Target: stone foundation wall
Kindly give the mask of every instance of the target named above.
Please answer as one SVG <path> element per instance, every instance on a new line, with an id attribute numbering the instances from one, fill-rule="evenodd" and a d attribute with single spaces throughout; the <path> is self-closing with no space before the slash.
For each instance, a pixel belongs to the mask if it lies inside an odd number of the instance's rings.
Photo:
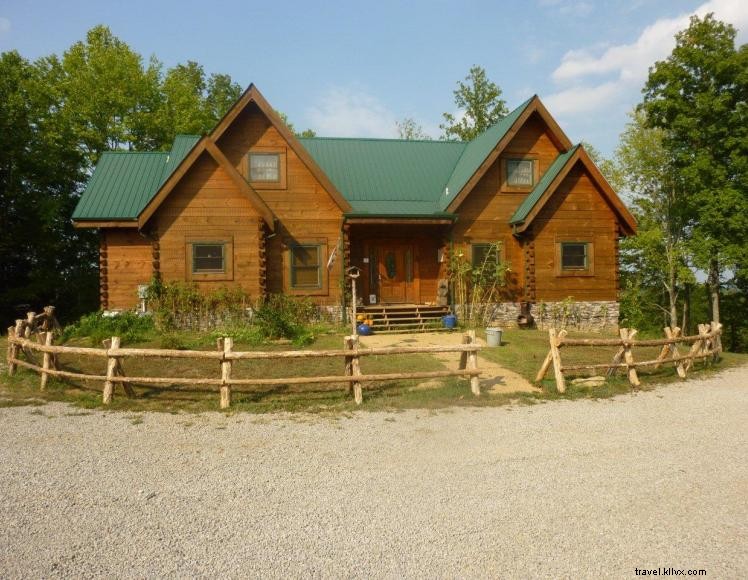
<path id="1" fill-rule="evenodd" d="M 546 302 L 531 303 L 530 310 L 537 328 L 544 330 L 551 327 L 598 332 L 618 329 L 619 303 L 615 301 L 576 301 Z M 491 305 L 487 318 L 491 318 L 491 324 L 499 327 L 508 328 L 517 327 L 517 318 L 521 311 L 521 304 L 508 302 Z M 455 310 L 459 318 L 462 313 L 462 308 L 458 305 Z"/>

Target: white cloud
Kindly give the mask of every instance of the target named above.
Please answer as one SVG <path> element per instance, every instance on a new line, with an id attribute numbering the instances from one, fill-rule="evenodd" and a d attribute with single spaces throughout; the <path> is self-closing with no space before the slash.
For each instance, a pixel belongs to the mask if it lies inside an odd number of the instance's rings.
<path id="1" fill-rule="evenodd" d="M 688 26 L 690 15 L 702 16 L 713 11 L 716 18 L 733 24 L 738 30 L 738 43 L 748 37 L 748 3 L 744 0 L 709 0 L 690 13 L 685 13 L 673 18 L 663 18 L 646 27 L 634 42 L 627 44 L 571 50 L 564 55 L 560 64 L 552 74 L 552 78 L 560 85 L 573 85 L 561 89 L 545 99 L 554 111 L 554 105 L 559 112 L 580 113 L 588 109 L 582 103 L 598 109 L 610 104 L 618 95 L 639 87 L 647 77 L 649 67 L 659 60 L 666 58 L 675 45 L 674 34 Z M 604 77 L 599 81 L 591 80 L 584 84 L 591 77 Z"/>
<path id="2" fill-rule="evenodd" d="M 11 28 L 11 22 L 8 18 L 2 17 L 0 17 L 0 35 L 3 35 L 9 32 Z"/>
<path id="3" fill-rule="evenodd" d="M 555 115 L 561 116 L 600 110 L 607 106 L 609 102 L 620 90 L 619 83 L 612 81 L 595 86 L 578 86 L 563 90 L 548 96 L 543 99 L 551 112 Z"/>
<path id="4" fill-rule="evenodd" d="M 307 117 L 312 128 L 321 136 L 370 137 L 396 137 L 396 115 L 375 97 L 358 88 L 350 88 L 334 87 L 327 91 L 316 103 L 307 110 Z"/>

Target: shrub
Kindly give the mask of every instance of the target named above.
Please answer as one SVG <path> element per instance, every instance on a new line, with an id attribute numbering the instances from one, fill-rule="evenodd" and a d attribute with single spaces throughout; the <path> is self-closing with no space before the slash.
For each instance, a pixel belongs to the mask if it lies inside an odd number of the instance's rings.
<path id="1" fill-rule="evenodd" d="M 76 322 L 65 327 L 60 340 L 64 342 L 74 337 L 88 338 L 92 346 L 100 346 L 102 341 L 113 336 L 119 336 L 123 343 L 131 343 L 145 340 L 153 336 L 155 332 L 153 317 L 140 315 L 130 312 L 124 312 L 115 316 L 104 316 L 99 312 L 85 315 Z"/>
<path id="2" fill-rule="evenodd" d="M 226 325 L 235 325 L 247 321 L 252 304 L 250 296 L 240 287 L 221 287 L 209 293 L 201 292 L 195 283 L 175 282 L 164 283 L 155 278 L 148 287 L 147 296 L 149 306 L 153 312 L 158 329 L 164 331 L 189 328 L 200 330 Z"/>
<path id="3" fill-rule="evenodd" d="M 310 340 L 311 334 L 305 327 L 317 317 L 317 307 L 307 298 L 301 299 L 279 294 L 271 294 L 258 303 L 253 318 L 253 323 L 265 339 L 290 339 L 296 342 L 306 343 Z"/>

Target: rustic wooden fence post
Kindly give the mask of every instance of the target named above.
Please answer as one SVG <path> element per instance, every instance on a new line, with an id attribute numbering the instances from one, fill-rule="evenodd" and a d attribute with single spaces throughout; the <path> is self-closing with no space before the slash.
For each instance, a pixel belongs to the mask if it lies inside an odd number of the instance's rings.
<path id="1" fill-rule="evenodd" d="M 551 365 L 553 362 L 552 350 L 549 350 L 548 354 L 547 354 L 535 379 L 535 383 L 542 381 Z M 559 348 L 563 345 L 560 341 L 567 335 L 567 330 L 563 329 L 557 333 L 557 339 L 559 339 Z"/>
<path id="2" fill-rule="evenodd" d="M 122 380 L 121 384 L 128 398 L 135 398 L 135 392 L 132 386 L 129 382 L 123 381 Z M 124 371 L 120 357 L 116 357 L 116 363 L 114 372 L 114 376 L 124 377 L 126 376 Z M 112 346 L 112 339 L 105 339 L 102 343 L 105 349 L 109 350 Z"/>
<path id="3" fill-rule="evenodd" d="M 15 326 L 13 330 L 13 338 L 16 340 L 23 338 L 23 332 L 25 321 L 18 319 L 15 322 Z M 9 349 L 9 353 L 13 360 L 17 360 L 21 349 L 15 341 L 12 345 L 13 349 Z M 9 377 L 15 374 L 18 365 L 10 360 L 9 359 L 8 370 Z"/>
<path id="4" fill-rule="evenodd" d="M 225 357 L 232 353 L 233 343 L 233 339 L 230 337 L 224 337 L 223 342 L 223 354 L 224 356 L 221 361 L 221 375 L 220 398 L 220 408 L 223 409 L 229 408 L 231 404 L 231 386 L 232 360 Z"/>
<path id="5" fill-rule="evenodd" d="M 686 371 L 690 370 L 692 366 L 694 366 L 696 358 L 700 358 L 708 348 L 708 339 L 705 335 L 708 333 L 709 325 L 698 324 L 697 327 L 699 337 L 693 344 L 690 349 L 685 362 L 684 369 Z M 707 362 L 705 358 L 704 360 L 705 364 Z"/>
<path id="6" fill-rule="evenodd" d="M 40 380 L 40 390 L 45 390 L 48 380 L 49 374 L 47 371 L 50 369 L 52 360 L 52 353 L 44 351 L 43 354 L 42 370 Z M 52 332 L 48 331 L 44 333 L 44 346 L 52 346 L 52 342 L 53 336 Z"/>
<path id="7" fill-rule="evenodd" d="M 348 388 L 348 392 L 353 391 L 355 401 L 357 405 L 361 404 L 363 400 L 361 382 L 354 378 L 361 375 L 360 364 L 360 360 L 358 354 L 352 354 L 345 357 L 345 375 L 351 377 Z M 357 336 L 353 335 L 345 338 L 345 349 L 354 353 L 357 351 L 359 344 Z"/>
<path id="8" fill-rule="evenodd" d="M 712 340 L 713 360 L 715 362 L 719 360 L 722 349 L 721 335 L 722 333 L 722 324 L 712 321 L 709 325 L 710 329 L 715 335 Z"/>
<path id="9" fill-rule="evenodd" d="M 605 375 L 609 377 L 614 375 L 617 371 L 619 367 L 614 366 L 620 364 L 624 357 L 625 353 L 625 347 L 621 346 L 614 356 L 611 362 L 611 366 L 607 370 Z M 634 329 L 629 329 L 629 339 L 633 339 L 638 332 L 638 330 Z"/>
<path id="10" fill-rule="evenodd" d="M 36 325 L 35 320 L 36 316 L 34 311 L 28 311 L 27 314 L 26 324 L 24 334 L 24 338 L 30 339 L 32 333 Z"/>
<path id="11" fill-rule="evenodd" d="M 14 327 L 8 327 L 8 338 L 7 353 L 8 373 L 9 377 L 15 375 L 16 365 L 13 361 L 17 356 L 17 352 L 18 348 L 14 341 L 16 336 Z"/>
<path id="12" fill-rule="evenodd" d="M 467 353 L 467 369 L 472 370 L 478 370 L 478 357 L 477 350 L 472 350 Z M 480 396 L 480 379 L 478 375 L 474 374 L 470 376 L 470 384 L 472 393 L 476 396 Z M 474 346 L 476 343 L 476 334 L 474 329 L 471 329 L 466 332 L 467 344 Z"/>
<path id="13" fill-rule="evenodd" d="M 562 370 L 559 348 L 562 339 L 560 339 L 555 328 L 551 327 L 549 331 L 550 354 L 552 359 L 557 390 L 560 394 L 565 392 L 565 379 Z"/>
<path id="14" fill-rule="evenodd" d="M 662 364 L 665 363 L 669 353 L 671 358 L 675 358 L 679 355 L 677 343 L 664 344 L 656 360 L 658 361 L 654 368 L 659 369 Z M 667 339 L 672 340 L 679 338 L 682 332 L 681 328 L 676 326 L 672 328 L 666 327 L 663 329 Z"/>
<path id="15" fill-rule="evenodd" d="M 634 329 L 623 328 L 619 330 L 619 334 L 623 342 L 624 354 L 624 361 L 626 365 L 626 369 L 629 382 L 634 387 L 640 386 L 640 383 L 636 369 L 632 349 L 631 341 L 635 333 L 630 332 Z"/>
<path id="16" fill-rule="evenodd" d="M 458 367 L 459 371 L 467 368 L 468 354 L 466 350 L 460 353 L 460 359 Z M 464 345 L 470 344 L 470 337 L 467 332 L 463 334 L 461 342 Z"/>
<path id="17" fill-rule="evenodd" d="M 116 376 L 116 371 L 118 362 L 117 359 L 108 352 L 107 361 L 106 379 L 104 384 L 103 393 L 103 404 L 107 405 L 111 403 L 113 398 L 114 382 L 112 379 Z M 112 337 L 108 351 L 119 349 L 120 345 L 120 337 Z"/>
<path id="18" fill-rule="evenodd" d="M 719 355 L 722 351 L 721 332 L 718 332 L 713 340 L 713 349 L 715 353 L 714 359 L 715 361 L 719 359 Z M 712 321 L 709 325 L 711 329 L 717 329 L 721 330 L 722 324 Z"/>

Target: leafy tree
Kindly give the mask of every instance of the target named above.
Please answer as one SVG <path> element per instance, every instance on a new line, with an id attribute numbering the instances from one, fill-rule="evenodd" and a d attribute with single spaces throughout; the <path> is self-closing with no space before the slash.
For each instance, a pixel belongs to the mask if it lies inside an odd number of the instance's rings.
<path id="1" fill-rule="evenodd" d="M 59 113 L 64 101 L 60 85 L 63 72 L 59 61 L 53 57 L 30 63 L 14 51 L 0 54 L 0 313 L 6 321 L 22 313 L 14 310 L 17 305 L 26 304 L 36 309 L 48 302 L 66 306 L 64 315 L 79 313 L 96 305 L 95 271 L 90 265 L 95 262 L 95 238 L 91 233 L 74 230 L 69 218 L 78 197 L 84 162 L 83 154 L 77 147 L 79 135 L 66 116 Z"/>
<path id="2" fill-rule="evenodd" d="M 61 63 L 64 80 L 61 86 L 63 93 L 61 114 L 68 117 L 78 136 L 79 144 L 88 162 L 93 166 L 103 151 L 130 147 L 137 138 L 133 130 L 137 118 L 143 114 L 142 106 L 157 89 L 155 75 L 145 73 L 141 56 L 112 34 L 107 26 L 96 26 L 87 33 L 86 40 L 75 43 L 63 55 Z"/>
<path id="3" fill-rule="evenodd" d="M 292 122 L 289 121 L 287 114 L 276 110 L 276 112 L 284 123 L 288 128 L 296 137 L 301 138 L 309 138 L 316 137 L 316 132 L 311 129 L 306 129 L 300 132 L 297 132 Z"/>
<path id="4" fill-rule="evenodd" d="M 218 122 L 240 97 L 242 93 L 242 89 L 240 85 L 232 80 L 228 74 L 212 73 L 207 81 L 207 92 L 204 103 L 208 117 L 215 126 Z"/>
<path id="5" fill-rule="evenodd" d="M 632 195 L 633 210 L 638 220 L 638 235 L 623 241 L 622 250 L 627 265 L 650 287 L 664 287 L 667 293 L 669 323 L 672 328 L 678 325 L 678 298 L 680 290 L 686 285 L 696 281 L 688 265 L 688 217 L 685 209 L 683 188 L 668 152 L 663 145 L 664 130 L 647 127 L 646 116 L 643 111 L 635 111 L 622 136 L 616 155 L 619 174 L 623 176 L 623 184 Z"/>
<path id="6" fill-rule="evenodd" d="M 691 234 L 690 248 L 697 266 L 707 271 L 711 298 L 713 320 L 720 320 L 719 296 L 721 277 L 726 268 L 734 270 L 748 261 L 748 124 L 745 119 L 748 108 L 748 47 L 735 48 L 735 28 L 708 15 L 703 18 L 692 16 L 689 28 L 676 35 L 676 47 L 667 59 L 658 63 L 651 69 L 644 91 L 643 109 L 651 126 L 661 129 L 663 146 L 671 158 L 685 194 L 681 200 L 690 220 Z"/>
<path id="7" fill-rule="evenodd" d="M 406 140 L 428 140 L 432 138 L 423 131 L 423 127 L 414 119 L 410 117 L 406 117 L 401 121 L 397 121 L 396 125 L 398 133 L 398 138 Z"/>
<path id="8" fill-rule="evenodd" d="M 161 101 L 156 123 L 155 130 L 161 137 L 163 147 L 170 146 L 176 134 L 191 134 L 204 135 L 211 130 L 241 95 L 241 87 L 232 81 L 228 75 L 214 74 L 207 78 L 203 67 L 194 61 L 188 61 L 187 64 L 179 64 L 167 71 L 161 86 Z"/>
<path id="9" fill-rule="evenodd" d="M 177 131 L 208 132 L 242 91 L 228 76 L 215 74 L 206 79 L 202 67 L 194 62 L 176 67 L 163 76 L 161 64 L 153 57 L 145 67 L 141 57 L 102 25 L 89 30 L 85 40 L 72 45 L 60 58 L 52 55 L 31 63 L 15 52 L 0 53 L 0 317 L 12 319 L 16 305 L 28 304 L 36 309 L 50 302 L 59 307 L 62 316 L 73 316 L 97 307 L 98 240 L 95 231 L 74 229 L 70 218 L 85 181 L 102 152 L 112 149 L 150 150 L 168 147 Z"/>
<path id="10" fill-rule="evenodd" d="M 598 149 L 588 142 L 583 140 L 581 143 L 584 149 L 612 187 L 619 193 L 624 189 L 625 185 L 624 177 L 618 164 L 612 159 L 607 158 L 600 153 Z"/>
<path id="11" fill-rule="evenodd" d="M 443 113 L 444 123 L 439 126 L 443 131 L 442 138 L 447 140 L 452 139 L 467 141 L 471 140 L 504 117 L 509 113 L 506 103 L 501 97 L 502 92 L 498 85 L 488 79 L 485 69 L 479 66 L 475 65 L 470 68 L 468 76 L 464 80 L 457 83 L 457 87 L 454 91 L 454 102 L 458 109 L 465 114 L 458 118 L 453 113 Z"/>

